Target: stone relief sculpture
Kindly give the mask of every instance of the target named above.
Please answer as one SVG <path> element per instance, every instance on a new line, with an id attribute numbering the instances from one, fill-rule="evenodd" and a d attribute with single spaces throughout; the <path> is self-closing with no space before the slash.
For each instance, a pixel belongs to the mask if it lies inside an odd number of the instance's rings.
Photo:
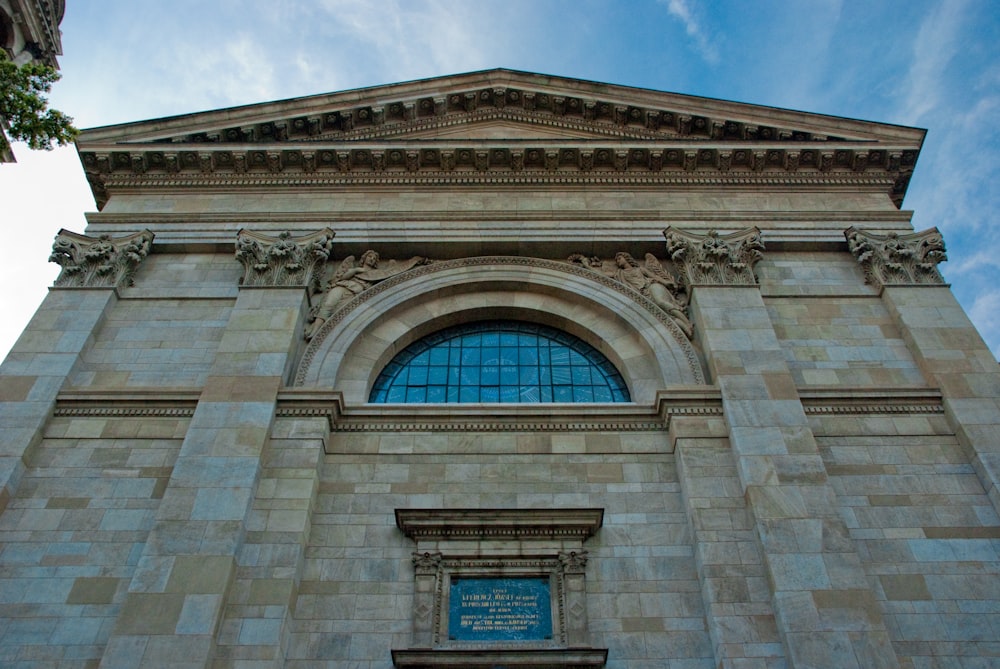
<path id="1" fill-rule="evenodd" d="M 58 264 L 63 268 L 53 285 L 61 287 L 106 287 L 131 286 L 134 273 L 140 263 L 148 254 L 154 237 L 153 233 L 147 230 L 114 240 L 107 233 L 95 238 L 60 229 L 55 238 L 49 261 Z"/>
<path id="2" fill-rule="evenodd" d="M 382 261 L 379 254 L 373 250 L 367 250 L 357 262 L 354 256 L 349 256 L 342 261 L 333 278 L 328 284 L 326 292 L 315 313 L 310 316 L 310 322 L 306 328 L 305 339 L 311 340 L 326 321 L 344 301 L 360 293 L 379 282 L 418 266 L 433 262 L 424 257 L 416 256 L 404 261 Z"/>
<path id="3" fill-rule="evenodd" d="M 283 232 L 274 237 L 246 230 L 240 230 L 237 236 L 235 256 L 244 266 L 244 274 L 240 281 L 242 286 L 252 287 L 305 286 L 312 292 L 319 291 L 322 272 L 331 253 L 335 233 L 329 229 L 325 229 L 293 240 L 289 232 Z"/>
<path id="4" fill-rule="evenodd" d="M 942 236 L 936 227 L 917 233 L 901 235 L 894 233 L 878 235 L 852 227 L 845 231 L 849 249 L 863 269 L 867 283 L 878 286 L 899 285 L 943 284 L 944 280 L 936 266 L 947 259 L 945 246 Z"/>
<path id="5" fill-rule="evenodd" d="M 625 252 L 618 252 L 613 261 L 604 261 L 596 257 L 586 257 L 581 254 L 575 254 L 567 258 L 569 262 L 581 265 L 601 273 L 626 285 L 648 298 L 672 317 L 689 339 L 693 336 L 693 328 L 684 311 L 687 301 L 682 285 L 669 273 L 664 269 L 658 259 L 648 252 L 645 257 L 645 264 L 641 265 L 634 257 Z"/>
<path id="6" fill-rule="evenodd" d="M 687 285 L 756 285 L 757 280 L 752 269 L 763 256 L 764 246 L 759 229 L 755 227 L 725 235 L 712 230 L 705 234 L 689 232 L 670 227 L 664 231 L 668 253 L 677 268 L 683 271 Z"/>

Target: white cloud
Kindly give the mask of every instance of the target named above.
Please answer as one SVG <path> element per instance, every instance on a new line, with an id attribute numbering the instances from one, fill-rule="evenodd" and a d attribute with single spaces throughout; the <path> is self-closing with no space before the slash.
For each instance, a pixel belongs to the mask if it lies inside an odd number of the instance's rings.
<path id="1" fill-rule="evenodd" d="M 982 291 L 976 296 L 969 311 L 970 319 L 974 322 L 990 348 L 996 356 L 996 351 L 1000 350 L 1000 290 Z"/>
<path id="2" fill-rule="evenodd" d="M 718 51 L 701 26 L 693 11 L 686 0 L 660 0 L 667 5 L 668 12 L 682 23 L 688 36 L 693 40 L 699 53 L 709 64 L 717 64 L 720 59 Z"/>
<path id="3" fill-rule="evenodd" d="M 0 248 L 0 310 L 3 314 L 0 324 L 0 358 L 4 357 L 46 294 L 58 272 L 58 266 L 47 262 L 55 234 L 62 228 L 82 232 L 86 224 L 81 211 L 93 208 L 93 201 L 74 148 L 67 147 L 48 152 L 29 151 L 23 144 L 13 144 L 18 163 L 0 165 L 0 202 L 4 202 L 0 222 L 0 231 L 6 241 Z"/>
<path id="4" fill-rule="evenodd" d="M 906 97 L 901 109 L 902 123 L 909 125 L 921 125 L 930 113 L 946 102 L 945 72 L 951 60 L 960 49 L 965 6 L 965 0 L 951 0 L 942 3 L 924 19 L 913 43 L 912 61 L 903 88 Z"/>

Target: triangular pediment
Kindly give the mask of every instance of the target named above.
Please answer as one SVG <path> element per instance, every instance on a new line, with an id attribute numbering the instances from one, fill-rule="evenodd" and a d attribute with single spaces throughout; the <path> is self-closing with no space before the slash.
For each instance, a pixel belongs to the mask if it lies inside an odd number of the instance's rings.
<path id="1" fill-rule="evenodd" d="M 375 140 L 584 139 L 616 138 L 630 141 L 683 139 L 688 141 L 763 142 L 865 142 L 919 145 L 923 130 L 713 99 L 498 69 L 246 106 L 86 130 L 79 137 L 80 145 L 164 142 L 175 144 L 371 141 Z"/>
<path id="2" fill-rule="evenodd" d="M 887 189 L 898 206 L 904 194 L 926 131 L 919 129 L 685 95 L 498 69 L 84 130 L 76 140 L 81 159 L 100 207 L 113 187 L 153 187 L 158 184 L 291 183 L 307 174 L 309 183 L 422 183 L 434 180 L 462 183 L 541 183 L 548 179 L 577 184 L 606 183 L 625 178 L 631 183 L 764 184 L 858 184 Z"/>

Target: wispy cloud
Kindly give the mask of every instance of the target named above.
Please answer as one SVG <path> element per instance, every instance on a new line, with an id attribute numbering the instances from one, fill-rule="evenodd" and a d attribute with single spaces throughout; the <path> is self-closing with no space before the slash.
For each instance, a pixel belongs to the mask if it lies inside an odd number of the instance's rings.
<path id="1" fill-rule="evenodd" d="M 720 59 L 718 50 L 700 24 L 687 0 L 661 0 L 667 7 L 669 14 L 679 20 L 683 25 L 687 34 L 694 42 L 697 50 L 706 61 L 711 64 L 717 64 Z"/>
<path id="2" fill-rule="evenodd" d="M 495 66 L 507 42 L 505 29 L 493 10 L 479 9 L 481 3 L 450 3 L 438 1 L 413 2 L 397 0 L 388 0 L 375 4 L 361 0 L 324 0 L 321 4 L 323 18 L 344 43 L 344 58 L 354 61 L 361 69 L 380 72 L 376 80 L 368 79 L 367 84 L 426 77 L 444 73 L 475 70 Z M 498 35 L 498 39 L 484 39 L 484 35 Z M 353 46 L 350 53 L 345 52 L 349 45 Z"/>
<path id="3" fill-rule="evenodd" d="M 945 72 L 951 60 L 961 48 L 961 37 L 966 5 L 966 0 L 951 0 L 942 3 L 929 13 L 923 21 L 913 43 L 912 60 L 904 83 L 905 100 L 902 106 L 903 123 L 910 125 L 925 123 L 928 115 L 946 100 L 946 83 Z"/>
<path id="4" fill-rule="evenodd" d="M 971 320 L 976 324 L 977 328 L 983 336 L 987 344 L 994 353 L 1000 349 L 1000 290 L 981 292 L 975 299 L 968 312 Z"/>

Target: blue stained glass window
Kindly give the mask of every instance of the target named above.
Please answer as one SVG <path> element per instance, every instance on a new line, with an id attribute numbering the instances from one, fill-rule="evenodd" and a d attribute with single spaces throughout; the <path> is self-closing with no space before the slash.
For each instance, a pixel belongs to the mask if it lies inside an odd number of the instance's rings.
<path id="1" fill-rule="evenodd" d="M 374 384 L 369 400 L 373 403 L 458 403 L 629 402 L 630 397 L 622 376 L 600 352 L 578 338 L 550 327 L 531 323 L 506 321 L 484 321 L 449 328 L 430 335 L 408 346 L 385 367 Z"/>

